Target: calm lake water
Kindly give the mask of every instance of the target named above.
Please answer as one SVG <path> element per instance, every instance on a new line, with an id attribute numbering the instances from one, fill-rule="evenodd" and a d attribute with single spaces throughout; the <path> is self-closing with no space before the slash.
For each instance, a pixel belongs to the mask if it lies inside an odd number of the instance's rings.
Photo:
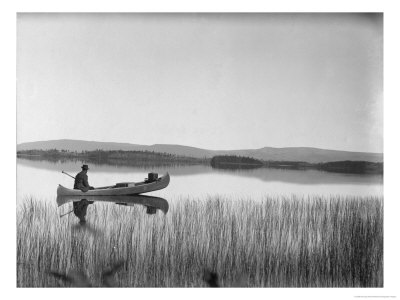
<path id="1" fill-rule="evenodd" d="M 89 164 L 89 183 L 93 186 L 107 186 L 118 182 L 135 181 L 140 181 L 147 177 L 147 173 L 154 172 L 161 174 L 169 172 L 171 179 L 170 185 L 164 190 L 149 193 L 148 195 L 160 197 L 173 201 L 186 198 L 205 199 L 211 196 L 219 196 L 237 199 L 242 198 L 261 199 L 267 196 L 316 195 L 327 196 L 331 195 L 350 196 L 383 196 L 383 177 L 379 175 L 353 175 L 323 172 L 314 170 L 300 171 L 262 168 L 250 170 L 219 170 L 203 165 L 191 166 L 157 167 L 132 167 Z M 59 162 L 39 161 L 17 158 L 17 201 L 31 196 L 48 201 L 54 201 L 56 197 L 56 191 L 58 184 L 71 188 L 73 187 L 73 179 L 61 173 L 62 170 L 74 176 L 79 172 L 82 162 Z"/>

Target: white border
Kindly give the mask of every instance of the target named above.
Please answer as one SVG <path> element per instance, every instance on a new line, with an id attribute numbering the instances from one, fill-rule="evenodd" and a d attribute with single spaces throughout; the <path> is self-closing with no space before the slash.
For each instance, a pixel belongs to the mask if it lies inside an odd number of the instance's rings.
<path id="1" fill-rule="evenodd" d="M 1 157 L 3 166 L 7 167 L 2 173 L 1 182 L 7 191 L 2 198 L 3 202 L 1 224 L 2 239 L 1 256 L 5 262 L 0 273 L 3 298 L 9 298 L 48 299 L 52 298 L 65 299 L 78 295 L 85 297 L 90 296 L 100 298 L 120 296 L 133 298 L 142 296 L 146 298 L 190 297 L 196 299 L 207 297 L 259 297 L 271 299 L 301 298 L 314 299 L 352 299 L 356 296 L 399 296 L 399 290 L 397 286 L 399 261 L 398 232 L 400 228 L 398 223 L 399 203 L 396 186 L 398 182 L 396 174 L 399 169 L 400 150 L 398 141 L 399 115 L 399 57 L 400 51 L 398 42 L 399 14 L 394 1 L 345 1 L 341 0 L 329 1 L 276 1 L 272 3 L 263 1 L 226 1 L 206 0 L 194 2 L 190 1 L 147 1 L 139 4 L 132 1 L 95 1 L 71 0 L 56 3 L 48 0 L 44 1 L 16 1 L 0 9 L 2 50 L 1 60 L 2 112 L 1 118 L 2 138 Z M 16 37 L 16 12 L 368 12 L 384 12 L 385 27 L 384 76 L 384 126 L 385 130 L 384 149 L 385 173 L 385 254 L 384 258 L 385 266 L 384 288 L 380 289 L 227 289 L 116 289 L 111 290 L 99 289 L 82 290 L 70 289 L 16 289 L 15 262 L 15 173 L 16 111 L 15 107 L 16 91 L 15 85 Z"/>

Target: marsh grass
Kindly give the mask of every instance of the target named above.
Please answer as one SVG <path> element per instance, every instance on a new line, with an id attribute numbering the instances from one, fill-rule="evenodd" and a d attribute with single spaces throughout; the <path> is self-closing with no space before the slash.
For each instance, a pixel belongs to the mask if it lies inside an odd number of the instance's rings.
<path id="1" fill-rule="evenodd" d="M 100 271 L 119 261 L 124 261 L 123 267 L 115 276 L 117 285 L 123 287 L 194 287 L 205 286 L 203 279 L 204 269 L 217 272 L 221 286 L 278 287 L 383 287 L 383 199 L 379 197 L 314 197 L 305 198 L 296 197 L 286 198 L 266 198 L 262 201 L 232 200 L 215 197 L 206 200 L 184 199 L 171 203 L 169 212 L 165 215 L 159 212 L 155 215 L 147 215 L 142 207 L 128 207 L 105 203 L 97 203 L 89 206 L 86 227 L 77 224 L 77 218 L 72 214 L 59 219 L 60 210 L 55 204 L 28 198 L 17 208 L 17 287 L 52 287 L 69 285 L 48 274 L 50 270 L 62 271 L 83 270 L 95 286 L 101 286 Z"/>

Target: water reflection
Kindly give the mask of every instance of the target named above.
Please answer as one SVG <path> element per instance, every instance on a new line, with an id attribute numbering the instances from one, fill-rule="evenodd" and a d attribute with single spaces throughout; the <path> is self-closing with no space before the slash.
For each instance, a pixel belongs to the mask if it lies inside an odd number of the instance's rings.
<path id="1" fill-rule="evenodd" d="M 86 199 L 82 199 L 82 200 L 73 202 L 73 211 L 76 217 L 78 217 L 80 223 L 86 223 L 86 219 L 84 218 L 86 217 L 87 209 L 89 205 L 94 203 L 94 201 L 89 201 Z"/>
<path id="2" fill-rule="evenodd" d="M 363 175 L 357 174 L 334 173 L 316 170 L 301 170 L 279 169 L 265 168 L 265 167 L 253 169 L 214 169 L 208 165 L 198 165 L 160 166 L 151 168 L 147 167 L 117 166 L 102 164 L 104 165 L 96 165 L 91 170 L 92 177 L 99 173 L 116 173 L 123 174 L 135 172 L 136 173 L 146 173 L 150 170 L 155 170 L 160 174 L 168 172 L 172 176 L 209 175 L 229 175 L 255 179 L 267 182 L 283 182 L 297 184 L 383 184 L 383 176 L 374 174 Z M 58 172 L 65 170 L 68 172 L 75 172 L 83 161 L 69 161 L 56 163 L 47 161 L 37 161 L 24 158 L 18 158 L 17 163 L 24 166 Z"/>
<path id="3" fill-rule="evenodd" d="M 114 203 L 119 205 L 128 206 L 142 206 L 146 208 L 146 214 L 155 214 L 159 210 L 166 214 L 169 209 L 169 204 L 167 200 L 163 198 L 151 196 L 141 195 L 137 195 L 133 196 L 85 196 L 84 200 L 81 196 L 58 196 L 56 199 L 58 207 L 68 203 L 73 202 L 73 211 L 75 215 L 79 218 L 81 223 L 85 223 L 85 218 L 87 211 L 88 206 L 96 202 L 107 202 Z"/>
<path id="4" fill-rule="evenodd" d="M 366 175 L 331 173 L 315 170 L 291 170 L 262 168 L 250 170 L 228 170 L 214 169 L 210 166 L 204 165 L 193 165 L 150 168 L 142 168 L 127 166 L 112 166 L 102 165 L 92 167 L 89 180 L 92 186 L 108 186 L 117 182 L 130 182 L 144 179 L 150 171 L 161 174 L 168 172 L 173 179 L 167 188 L 160 191 L 151 192 L 155 196 L 165 198 L 172 202 L 187 198 L 204 199 L 208 197 L 221 196 L 232 199 L 250 198 L 256 200 L 262 199 L 266 196 L 314 195 L 375 196 L 383 196 L 383 175 Z M 69 188 L 73 188 L 73 180 L 60 172 L 64 170 L 70 174 L 81 168 L 82 162 L 69 162 L 55 164 L 47 161 L 34 161 L 17 158 L 17 201 L 32 197 L 42 199 L 46 201 L 54 201 L 54 191 L 59 184 Z"/>
<path id="5" fill-rule="evenodd" d="M 80 221 L 76 224 L 72 225 L 71 230 L 73 236 L 85 233 L 95 238 L 101 238 L 104 234 L 102 231 L 86 222 L 86 216 L 88 212 L 88 207 L 96 202 L 109 202 L 124 206 L 143 206 L 147 215 L 154 215 L 159 210 L 166 214 L 169 208 L 169 204 L 167 200 L 159 197 L 137 195 L 135 196 L 86 196 L 83 200 L 81 196 L 58 196 L 56 200 L 59 207 L 72 202 L 74 208 L 70 211 L 59 216 L 63 217 L 73 212 L 74 214 Z"/>
<path id="6" fill-rule="evenodd" d="M 93 166 L 90 171 L 91 174 L 98 173 L 112 172 L 125 173 L 132 173 L 132 171 L 138 171 L 141 173 L 148 173 L 148 170 L 160 170 L 158 174 L 169 172 L 169 170 L 173 170 L 175 175 L 179 176 L 184 175 L 188 175 L 212 173 L 213 171 L 210 165 L 175 165 L 167 166 L 150 164 L 152 165 L 147 165 L 133 166 L 123 165 L 101 164 L 92 163 Z M 17 157 L 17 164 L 28 167 L 38 169 L 59 172 L 62 170 L 73 173 L 80 169 L 80 166 L 88 161 L 77 160 L 73 160 L 52 162 L 47 160 L 33 160 L 29 158 L 21 158 Z"/>

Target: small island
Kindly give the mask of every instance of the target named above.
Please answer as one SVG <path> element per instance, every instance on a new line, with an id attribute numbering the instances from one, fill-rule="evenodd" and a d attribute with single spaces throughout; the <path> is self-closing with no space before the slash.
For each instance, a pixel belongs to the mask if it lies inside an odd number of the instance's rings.
<path id="1" fill-rule="evenodd" d="M 246 169 L 259 168 L 264 166 L 264 163 L 262 161 L 252 158 L 248 157 L 236 156 L 221 155 L 219 156 L 215 156 L 211 159 L 210 163 L 213 168 L 228 169 Z"/>
<path id="2" fill-rule="evenodd" d="M 383 163 L 363 161 L 349 161 L 351 160 L 319 163 L 313 163 L 293 161 L 263 161 L 248 157 L 223 155 L 221 156 L 214 156 L 211 160 L 211 165 L 213 168 L 228 169 L 248 169 L 265 167 L 268 168 L 298 170 L 305 170 L 312 169 L 330 172 L 354 174 L 383 174 Z"/>

